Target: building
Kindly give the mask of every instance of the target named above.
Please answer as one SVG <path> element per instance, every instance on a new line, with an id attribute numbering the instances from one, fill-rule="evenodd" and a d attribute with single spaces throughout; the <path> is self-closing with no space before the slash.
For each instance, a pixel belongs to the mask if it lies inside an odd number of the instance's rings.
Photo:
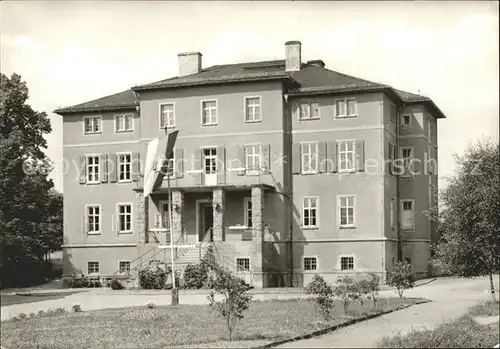
<path id="1" fill-rule="evenodd" d="M 139 266 L 170 261 L 168 250 L 157 247 L 170 241 L 168 235 L 154 228 L 167 226 L 168 198 L 165 179 L 161 188 L 145 199 L 142 192 L 144 161 L 148 142 L 165 134 L 164 126 L 179 132 L 170 173 L 174 243 L 187 247 L 175 250 L 179 265 L 198 260 L 207 245 L 213 245 L 225 265 L 246 271 L 256 287 L 305 285 L 316 272 L 331 281 L 344 274 L 361 275 L 371 272 L 384 276 L 397 259 L 409 260 L 416 277 L 429 274 L 430 243 L 437 239 L 434 229 L 422 212 L 435 202 L 431 189 L 437 185 L 437 120 L 446 117 L 430 98 L 410 93 L 327 69 L 321 60 L 302 62 L 300 41 L 285 43 L 285 60 L 219 65 L 203 68 L 201 52 L 178 54 L 179 76 L 132 88 L 126 91 L 55 111 L 63 117 L 64 158 L 68 163 L 64 177 L 64 273 L 107 276 L 116 275 Z M 426 165 L 429 158 L 434 164 Z"/>

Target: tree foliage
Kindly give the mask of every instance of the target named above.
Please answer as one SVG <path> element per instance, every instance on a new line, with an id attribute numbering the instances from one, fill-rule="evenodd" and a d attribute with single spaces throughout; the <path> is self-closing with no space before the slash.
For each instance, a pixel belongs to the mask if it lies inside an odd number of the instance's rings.
<path id="1" fill-rule="evenodd" d="M 411 265 L 406 261 L 400 261 L 396 263 L 391 271 L 387 273 L 387 284 L 395 288 L 400 298 L 402 298 L 403 294 L 406 289 L 413 288 L 414 282 L 411 270 Z"/>
<path id="2" fill-rule="evenodd" d="M 55 250 L 59 250 L 62 242 L 62 195 L 53 190 L 53 181 L 47 177 L 52 167 L 43 150 L 48 146 L 43 136 L 51 131 L 50 121 L 45 113 L 36 111 L 26 103 L 28 98 L 28 88 L 19 75 L 13 74 L 10 78 L 1 73 L 0 80 L 1 89 L 0 98 L 0 195 L 1 199 L 0 204 L 1 266 L 2 286 L 29 282 L 32 277 L 40 274 L 35 266 L 40 264 L 46 254 Z"/>
<path id="3" fill-rule="evenodd" d="M 440 239 L 437 244 L 433 246 L 434 264 L 443 267 L 447 272 L 465 278 L 481 276 L 489 276 L 492 298 L 495 299 L 492 275 L 500 271 L 500 247 L 499 238 L 500 224 L 499 220 L 500 200 L 499 173 L 500 174 L 499 146 L 486 139 L 470 144 L 462 156 L 454 154 L 457 171 L 454 176 L 448 179 L 448 186 L 440 192 L 440 209 L 434 207 L 428 213 L 429 218 L 435 223 Z"/>
<path id="4" fill-rule="evenodd" d="M 332 286 L 324 280 L 323 276 L 316 274 L 313 279 L 306 287 L 306 294 L 316 296 L 315 300 L 317 308 L 319 312 L 325 321 L 331 320 L 331 315 L 334 308 L 334 302 L 333 298 L 334 294 Z"/>

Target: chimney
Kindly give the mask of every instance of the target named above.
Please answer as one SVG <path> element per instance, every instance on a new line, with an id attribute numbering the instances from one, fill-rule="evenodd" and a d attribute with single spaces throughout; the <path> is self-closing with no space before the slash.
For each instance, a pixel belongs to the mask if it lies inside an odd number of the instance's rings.
<path id="1" fill-rule="evenodd" d="M 178 53 L 178 61 L 179 77 L 193 74 L 200 73 L 202 68 L 202 54 L 199 52 L 188 52 L 184 53 Z"/>
<path id="2" fill-rule="evenodd" d="M 299 71 L 301 64 L 301 41 L 289 41 L 285 43 L 286 53 L 286 61 L 285 65 L 286 71 Z"/>
<path id="3" fill-rule="evenodd" d="M 325 67 L 325 63 L 321 60 L 317 59 L 319 60 L 311 60 L 307 61 L 308 66 L 309 65 L 312 65 L 316 67 L 323 68 Z"/>

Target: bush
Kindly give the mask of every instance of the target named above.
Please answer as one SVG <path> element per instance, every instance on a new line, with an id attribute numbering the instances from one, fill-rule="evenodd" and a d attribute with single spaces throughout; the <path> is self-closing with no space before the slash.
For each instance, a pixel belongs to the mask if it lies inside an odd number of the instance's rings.
<path id="1" fill-rule="evenodd" d="M 315 301 L 321 315 L 325 321 L 331 320 L 331 314 L 334 308 L 334 304 L 333 297 L 334 293 L 331 285 L 324 280 L 320 275 L 315 275 L 313 279 L 306 287 L 306 294 L 311 294 L 316 296 Z"/>
<path id="2" fill-rule="evenodd" d="M 167 277 L 167 273 L 163 270 L 158 267 L 155 269 L 143 269 L 139 271 L 139 284 L 142 289 L 164 289 L 165 287 Z"/>
<path id="3" fill-rule="evenodd" d="M 121 282 L 116 279 L 112 279 L 110 285 L 110 287 L 114 290 L 119 290 L 124 289 L 124 287 Z"/>
<path id="4" fill-rule="evenodd" d="M 60 307 L 61 308 L 56 308 L 53 312 L 53 314 L 57 315 L 65 313 L 67 311 L 64 308 Z"/>
<path id="5" fill-rule="evenodd" d="M 368 281 L 368 285 L 367 283 L 369 297 L 373 299 L 373 304 L 375 308 L 377 305 L 376 301 L 377 303 L 378 296 L 380 289 L 380 277 L 374 273 L 370 273 L 371 279 L 366 281 Z"/>
<path id="6" fill-rule="evenodd" d="M 19 314 L 18 315 L 19 319 L 23 320 L 27 318 L 27 314 L 25 313 L 21 313 Z"/>
<path id="7" fill-rule="evenodd" d="M 387 284 L 395 288 L 400 298 L 402 298 L 405 290 L 414 287 L 414 281 L 411 272 L 411 268 L 410 264 L 406 261 L 401 261 L 396 263 L 391 271 L 387 273 Z"/>
<path id="8" fill-rule="evenodd" d="M 146 305 L 148 309 L 152 309 L 156 307 L 155 303 L 151 301 L 149 301 Z"/>
<path id="9" fill-rule="evenodd" d="M 80 305 L 78 304 L 74 304 L 72 307 L 72 311 L 75 312 L 82 312 L 82 309 Z"/>
<path id="10" fill-rule="evenodd" d="M 63 277 L 62 282 L 62 287 L 65 288 L 74 288 L 74 283 L 75 277 L 73 276 L 69 277 Z"/>
<path id="11" fill-rule="evenodd" d="M 46 314 L 45 313 L 43 310 L 39 310 L 37 314 L 38 316 L 42 316 Z"/>
<path id="12" fill-rule="evenodd" d="M 203 288 L 206 283 L 208 278 L 209 268 L 207 264 L 203 261 L 200 263 L 195 265 L 191 264 L 187 265 L 184 271 L 184 277 L 183 275 L 184 283 L 184 287 L 188 289 L 198 289 Z"/>
<path id="13" fill-rule="evenodd" d="M 352 277 L 347 276 L 337 279 L 337 286 L 334 287 L 333 291 L 336 296 L 343 300 L 344 312 L 347 313 L 349 303 L 351 300 L 355 300 L 359 298 L 358 290 L 357 290 L 355 281 Z"/>

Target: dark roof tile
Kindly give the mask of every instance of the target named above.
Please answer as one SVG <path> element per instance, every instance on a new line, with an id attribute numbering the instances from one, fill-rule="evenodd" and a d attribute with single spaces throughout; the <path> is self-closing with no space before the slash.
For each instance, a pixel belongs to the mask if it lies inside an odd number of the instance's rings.
<path id="1" fill-rule="evenodd" d="M 53 113 L 64 114 L 83 112 L 103 111 L 110 110 L 116 110 L 131 109 L 138 105 L 138 101 L 136 98 L 135 93 L 131 90 L 127 90 L 122 92 L 110 95 L 94 100 L 68 107 L 56 109 Z"/>

